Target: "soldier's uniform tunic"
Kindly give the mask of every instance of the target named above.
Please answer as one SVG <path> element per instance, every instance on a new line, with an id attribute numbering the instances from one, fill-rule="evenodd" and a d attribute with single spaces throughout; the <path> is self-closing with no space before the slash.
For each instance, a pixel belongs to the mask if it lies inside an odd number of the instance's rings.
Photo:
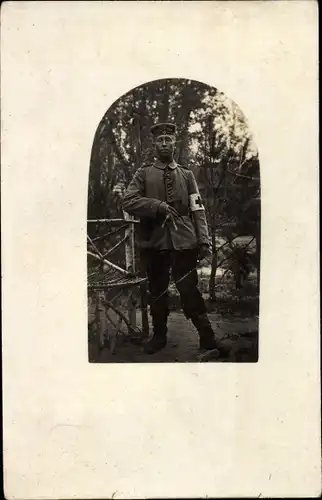
<path id="1" fill-rule="evenodd" d="M 155 324 L 163 324 L 169 312 L 167 288 L 168 290 L 170 269 L 172 268 L 172 275 L 180 294 L 183 310 L 187 318 L 206 313 L 205 303 L 197 286 L 198 277 L 196 268 L 199 244 L 206 244 L 210 246 L 210 242 L 205 212 L 193 172 L 186 167 L 179 165 L 173 160 L 168 166 L 156 159 L 153 163 L 140 167 L 136 172 L 126 191 L 123 201 L 123 210 L 140 218 L 139 245 L 144 251 L 146 260 L 151 302 L 150 311 Z M 163 228 L 164 216 L 157 213 L 162 201 L 176 209 L 180 216 L 174 223 L 168 220 Z"/>

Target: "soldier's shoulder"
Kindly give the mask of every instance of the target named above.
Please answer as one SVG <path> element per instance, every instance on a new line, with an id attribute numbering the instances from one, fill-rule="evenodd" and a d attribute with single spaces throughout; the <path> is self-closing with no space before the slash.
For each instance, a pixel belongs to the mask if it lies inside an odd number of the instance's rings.
<path id="1" fill-rule="evenodd" d="M 183 164 L 177 164 L 177 167 L 181 168 L 181 169 L 190 171 L 190 169 L 187 165 Z"/>
<path id="2" fill-rule="evenodd" d="M 147 168 L 151 167 L 152 164 L 150 163 L 142 163 L 137 169 L 135 173 L 138 175 L 145 175 L 145 173 L 147 169 Z"/>

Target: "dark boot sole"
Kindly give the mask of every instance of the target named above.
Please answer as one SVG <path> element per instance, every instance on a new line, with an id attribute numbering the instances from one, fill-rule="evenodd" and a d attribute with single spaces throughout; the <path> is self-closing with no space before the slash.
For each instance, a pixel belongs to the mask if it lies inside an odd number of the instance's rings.
<path id="1" fill-rule="evenodd" d="M 200 350 L 216 350 L 214 349 L 220 350 L 219 345 L 215 342 L 209 341 L 208 343 L 206 342 L 200 342 L 199 345 Z"/>

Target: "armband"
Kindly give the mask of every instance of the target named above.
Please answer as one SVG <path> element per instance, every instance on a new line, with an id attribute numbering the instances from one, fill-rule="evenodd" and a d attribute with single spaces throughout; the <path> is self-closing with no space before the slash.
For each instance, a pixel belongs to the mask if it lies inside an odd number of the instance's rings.
<path id="1" fill-rule="evenodd" d="M 202 210 L 204 210 L 204 206 L 201 199 L 200 195 L 198 193 L 194 193 L 194 194 L 189 195 L 189 207 L 192 212 Z"/>

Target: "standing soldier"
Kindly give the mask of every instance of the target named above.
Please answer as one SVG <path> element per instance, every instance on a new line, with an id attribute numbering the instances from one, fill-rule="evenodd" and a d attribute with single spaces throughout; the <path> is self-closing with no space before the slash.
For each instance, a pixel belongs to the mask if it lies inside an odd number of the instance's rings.
<path id="1" fill-rule="evenodd" d="M 140 218 L 140 247 L 144 249 L 150 293 L 150 310 L 153 326 L 153 337 L 145 345 L 144 352 L 152 354 L 165 347 L 167 342 L 168 292 L 170 269 L 180 295 L 182 307 L 186 318 L 190 319 L 199 333 L 201 349 L 209 350 L 218 348 L 213 330 L 208 318 L 204 301 L 198 288 L 197 261 L 206 257 L 210 250 L 210 243 L 205 212 L 194 175 L 187 167 L 177 164 L 174 159 L 176 125 L 161 122 L 151 128 L 156 155 L 156 159 L 153 163 L 141 166 L 136 172 L 125 193 L 123 201 L 123 210 Z"/>

